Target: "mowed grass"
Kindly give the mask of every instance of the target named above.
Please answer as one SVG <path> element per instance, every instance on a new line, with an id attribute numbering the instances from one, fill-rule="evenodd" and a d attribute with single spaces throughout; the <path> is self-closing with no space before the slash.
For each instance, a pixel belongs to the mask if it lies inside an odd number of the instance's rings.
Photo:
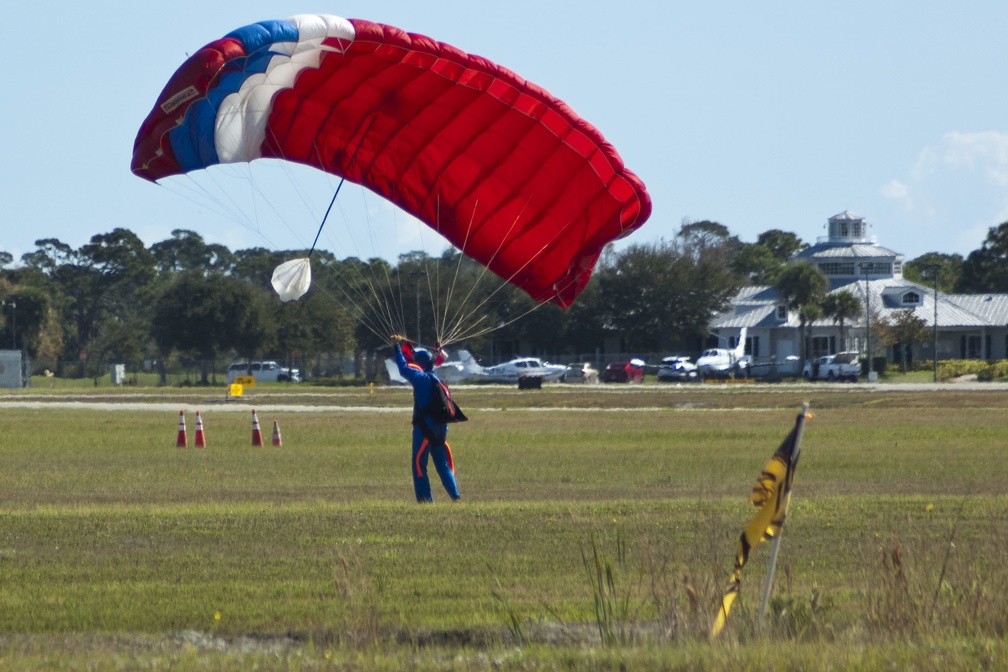
<path id="1" fill-rule="evenodd" d="M 5 407 L 0 417 L 0 668 L 17 669 L 225 668 L 460 669 L 765 668 L 770 655 L 785 669 L 851 669 L 1005 667 L 1008 575 L 1004 560 L 1008 531 L 1007 402 L 1003 391 L 922 393 L 758 387 L 574 389 L 558 386 L 529 394 L 489 387 L 456 390 L 472 421 L 453 427 L 450 437 L 464 503 L 451 504 L 434 478 L 435 505 L 417 506 L 410 481 L 408 390 L 318 391 L 303 386 L 296 391 L 263 389 L 245 401 L 256 404 L 267 446 L 252 447 L 249 411 L 206 401 L 206 392 L 145 392 L 143 399 L 187 410 L 190 448 L 175 449 L 178 411 Z M 705 637 L 732 566 L 738 533 L 753 511 L 744 502 L 761 467 L 789 430 L 802 399 L 811 395 L 813 418 L 807 425 L 770 616 L 761 631 L 756 613 L 770 546 L 758 547 L 745 570 L 741 597 L 722 638 L 710 644 Z M 585 567 L 595 559 L 611 571 L 613 593 L 600 592 Z M 201 409 L 209 448 L 192 448 L 196 409 Z M 596 601 L 615 606 L 609 631 L 597 616 Z M 274 419 L 280 424 L 284 446 L 268 445 Z"/>

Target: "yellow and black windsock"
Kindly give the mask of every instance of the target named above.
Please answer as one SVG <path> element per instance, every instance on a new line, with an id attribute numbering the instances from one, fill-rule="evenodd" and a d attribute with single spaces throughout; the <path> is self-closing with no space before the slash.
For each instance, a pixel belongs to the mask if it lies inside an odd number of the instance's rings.
<path id="1" fill-rule="evenodd" d="M 808 416 L 807 410 L 803 409 L 796 419 L 794 427 L 764 467 L 749 496 L 749 503 L 758 509 L 756 513 L 743 529 L 739 539 L 734 569 L 710 634 L 711 638 L 716 637 L 723 628 L 732 605 L 739 593 L 742 569 L 746 563 L 753 548 L 763 541 L 773 539 L 779 536 L 785 522 L 795 470 L 800 452 L 800 443 L 804 423 Z"/>

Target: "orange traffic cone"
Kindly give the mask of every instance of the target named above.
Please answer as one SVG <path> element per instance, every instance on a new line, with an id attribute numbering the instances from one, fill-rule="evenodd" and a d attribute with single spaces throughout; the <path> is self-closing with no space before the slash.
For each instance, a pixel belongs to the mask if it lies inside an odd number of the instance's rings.
<path id="1" fill-rule="evenodd" d="M 273 426 L 272 441 L 272 446 L 282 446 L 282 440 L 279 427 L 277 421 L 274 420 Z"/>
<path id="2" fill-rule="evenodd" d="M 196 411 L 196 426 L 194 446 L 198 448 L 206 448 L 206 443 L 204 429 L 200 413 L 200 411 Z"/>
<path id="3" fill-rule="evenodd" d="M 254 408 L 252 411 L 252 420 L 253 424 L 252 433 L 252 446 L 263 446 L 263 440 L 258 419 Z"/>
<path id="4" fill-rule="evenodd" d="M 176 448 L 187 448 L 187 433 L 185 423 L 184 410 L 180 410 Z"/>

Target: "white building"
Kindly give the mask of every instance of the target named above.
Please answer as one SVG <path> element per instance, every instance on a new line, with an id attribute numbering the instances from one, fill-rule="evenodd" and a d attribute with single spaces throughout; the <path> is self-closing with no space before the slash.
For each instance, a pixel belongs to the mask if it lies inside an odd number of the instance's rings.
<path id="1" fill-rule="evenodd" d="M 829 279 L 831 293 L 845 289 L 861 299 L 863 308 L 867 292 L 867 310 L 852 322 L 845 322 L 842 340 L 839 326 L 829 316 L 807 326 L 811 346 L 810 357 L 844 351 L 867 353 L 867 340 L 872 337 L 867 315 L 891 318 L 897 310 L 912 309 L 932 330 L 937 322 L 937 359 L 999 359 L 1008 357 L 1008 294 L 976 295 L 935 293 L 933 288 L 905 280 L 902 275 L 903 255 L 881 246 L 867 234 L 867 224 L 863 217 L 844 211 L 828 219 L 828 235 L 819 238 L 815 244 L 795 255 L 792 261 L 806 261 L 818 267 Z M 736 342 L 742 328 L 747 327 L 747 352 L 757 361 L 783 362 L 800 355 L 799 319 L 796 311 L 789 311 L 773 286 L 750 286 L 742 289 L 732 301 L 731 309 L 714 317 L 709 328 L 725 342 Z M 895 347 L 884 348 L 873 342 L 871 348 L 875 356 L 884 355 L 891 361 L 900 361 L 900 354 Z M 912 352 L 914 358 L 932 359 L 935 355 L 932 341 Z"/>

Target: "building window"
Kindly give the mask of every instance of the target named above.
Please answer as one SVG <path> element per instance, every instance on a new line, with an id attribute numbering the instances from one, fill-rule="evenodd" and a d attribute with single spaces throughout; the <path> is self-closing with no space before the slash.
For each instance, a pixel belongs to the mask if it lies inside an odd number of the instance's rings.
<path id="1" fill-rule="evenodd" d="M 828 275 L 854 275 L 854 262 L 827 261 L 819 265 L 821 270 Z"/>
<path id="2" fill-rule="evenodd" d="M 877 262 L 862 262 L 858 264 L 859 268 L 859 275 L 866 275 L 883 276 L 892 274 L 892 264 L 885 262 Z"/>
<path id="3" fill-rule="evenodd" d="M 835 337 L 823 336 L 811 337 L 811 355 L 813 358 L 835 353 Z"/>
<path id="4" fill-rule="evenodd" d="M 854 262 L 824 262 L 819 264 L 819 267 L 822 272 L 828 276 L 854 276 Z"/>
<path id="5" fill-rule="evenodd" d="M 982 347 L 982 340 L 980 336 L 976 335 L 963 335 L 961 342 L 961 357 L 965 359 L 979 359 L 983 358 Z"/>
<path id="6" fill-rule="evenodd" d="M 786 305 L 778 305 L 776 309 L 776 316 L 778 320 L 782 320 L 786 321 L 788 318 L 788 309 Z"/>
<path id="7" fill-rule="evenodd" d="M 917 293 L 912 291 L 904 294 L 903 297 L 903 305 L 917 305 L 921 303 L 921 296 Z"/>

